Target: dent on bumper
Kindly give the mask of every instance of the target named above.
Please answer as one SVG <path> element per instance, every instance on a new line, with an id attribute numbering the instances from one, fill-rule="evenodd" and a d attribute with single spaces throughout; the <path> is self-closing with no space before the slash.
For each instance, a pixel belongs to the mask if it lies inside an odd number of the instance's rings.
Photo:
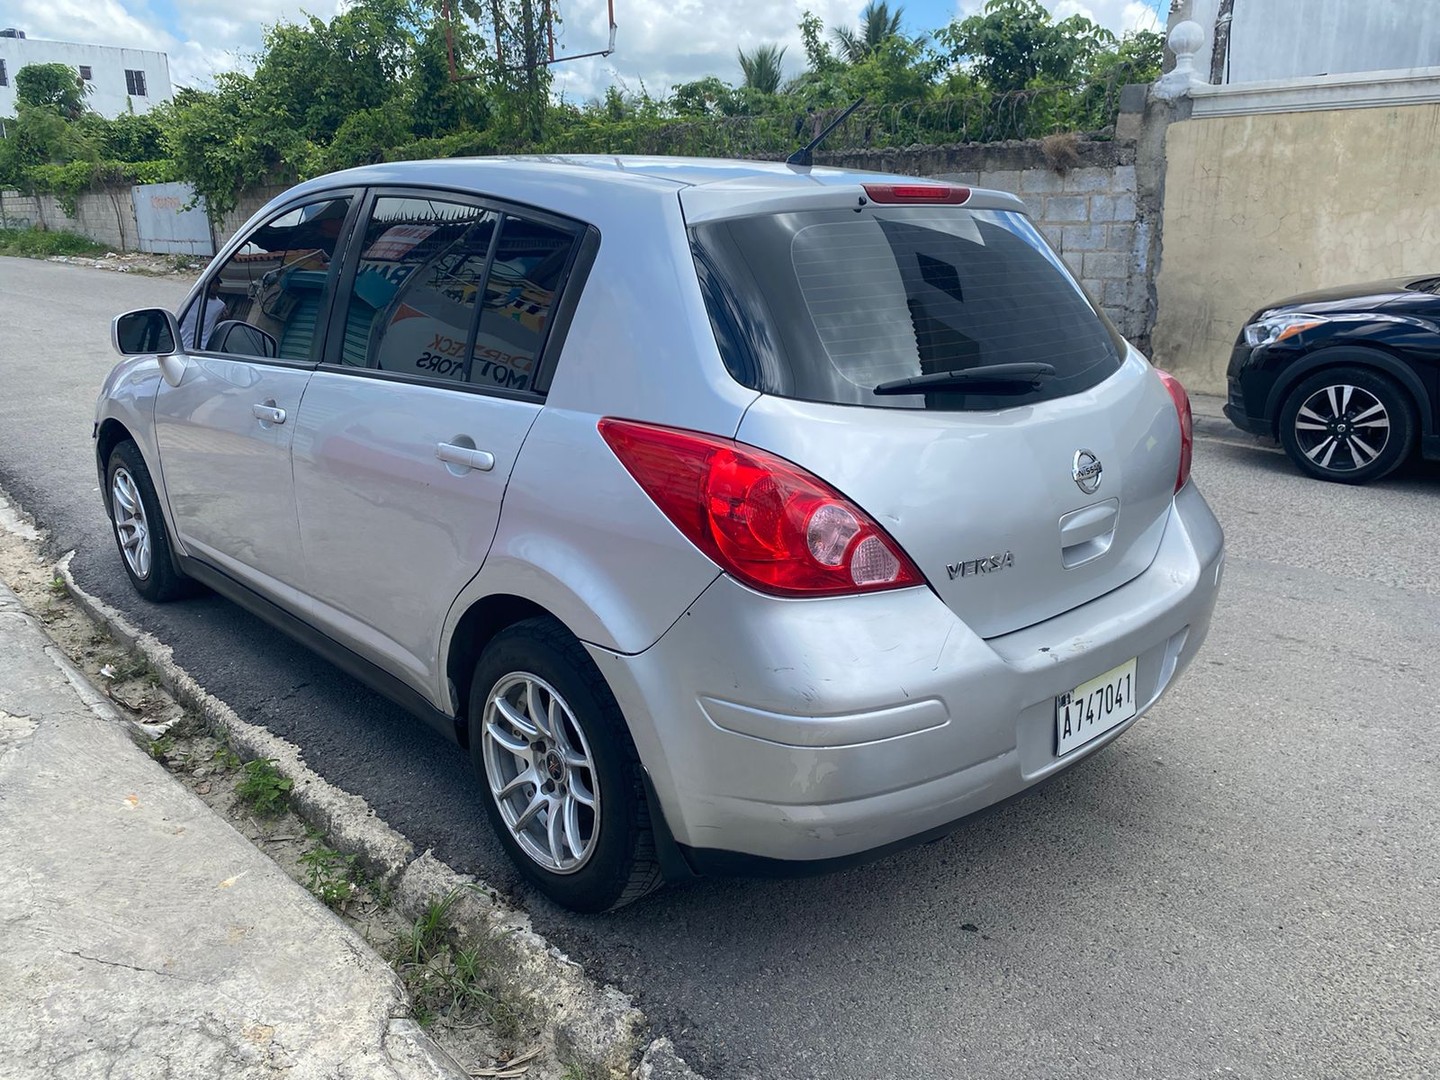
<path id="1" fill-rule="evenodd" d="M 777 600 L 754 593 L 728 578 L 720 578 L 649 651 L 629 657 L 590 647 L 627 717 L 671 830 L 679 844 L 777 860 L 840 859 L 923 835 L 1008 797 L 1087 756 L 1128 729 L 1134 719 L 1062 758 L 1054 757 L 1054 697 L 1135 656 L 1140 716 L 1190 662 L 1206 636 L 1223 566 L 1223 539 L 1219 525 L 1192 483 L 1178 494 L 1156 558 L 1146 571 L 1117 590 L 1045 622 L 998 638 L 980 640 L 928 589 L 825 600 Z"/>

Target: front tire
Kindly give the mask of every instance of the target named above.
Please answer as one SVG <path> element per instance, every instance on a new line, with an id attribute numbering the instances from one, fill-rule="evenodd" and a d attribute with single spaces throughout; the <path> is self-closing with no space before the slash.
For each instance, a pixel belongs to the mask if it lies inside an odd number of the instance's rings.
<path id="1" fill-rule="evenodd" d="M 1408 457 L 1414 436 L 1413 408 L 1403 390 L 1382 373 L 1359 367 L 1337 367 L 1316 373 L 1298 384 L 1288 395 L 1280 413 L 1279 434 L 1283 448 L 1301 471 L 1320 480 L 1359 485 L 1385 477 Z"/>
<path id="2" fill-rule="evenodd" d="M 480 656 L 471 686 L 468 723 L 472 764 L 485 789 L 486 811 L 498 836 L 522 874 L 554 901 L 577 912 L 594 913 L 620 907 L 650 892 L 662 882 L 644 792 L 642 768 L 619 707 L 598 669 L 578 641 L 551 618 L 534 618 L 513 625 L 495 637 Z"/>
<path id="3" fill-rule="evenodd" d="M 149 470 L 136 444 L 130 440 L 115 445 L 108 459 L 106 473 L 106 493 L 113 530 L 123 566 L 132 585 L 141 596 L 153 602 L 165 602 L 181 598 L 192 593 L 193 583 L 175 568 L 170 541 Z"/>

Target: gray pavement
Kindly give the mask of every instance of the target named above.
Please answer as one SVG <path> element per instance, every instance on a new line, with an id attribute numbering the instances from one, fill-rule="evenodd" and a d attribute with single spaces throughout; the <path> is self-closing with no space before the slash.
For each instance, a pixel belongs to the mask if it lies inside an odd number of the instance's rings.
<path id="1" fill-rule="evenodd" d="M 125 724 L 58 651 L 9 589 L 0 583 L 0 981 L 0 1074 L 10 1080 L 273 1077 L 414 1080 L 465 1076 L 406 1016 L 404 993 L 393 973 L 357 935 L 153 761 L 129 738 Z"/>
<path id="2" fill-rule="evenodd" d="M 491 835 L 465 757 L 329 666 L 215 597 L 158 607 L 137 600 L 126 584 L 100 506 L 88 438 L 93 397 L 111 362 L 106 327 L 113 312 L 174 298 L 175 283 L 0 259 L 8 329 L 0 348 L 0 481 L 51 533 L 56 554 L 75 547 L 75 578 L 174 649 L 177 662 L 244 716 L 299 745 L 309 765 L 337 786 L 363 796 L 390 825 L 458 870 L 480 875 L 530 910 L 536 927 L 599 978 L 629 992 L 697 1069 L 713 1080 L 947 1080 L 972 1077 L 1423 1077 L 1440 1075 L 1440 769 L 1435 719 L 1440 675 L 1440 467 L 1416 464 L 1366 489 L 1319 484 L 1299 476 L 1282 454 L 1216 421 L 1216 401 L 1197 399 L 1196 479 L 1227 529 L 1230 563 L 1208 645 L 1172 694 L 1112 748 L 1030 796 L 931 845 L 826 878 L 792 881 L 706 881 L 664 891 L 608 918 L 581 918 L 554 909 L 521 885 Z"/>

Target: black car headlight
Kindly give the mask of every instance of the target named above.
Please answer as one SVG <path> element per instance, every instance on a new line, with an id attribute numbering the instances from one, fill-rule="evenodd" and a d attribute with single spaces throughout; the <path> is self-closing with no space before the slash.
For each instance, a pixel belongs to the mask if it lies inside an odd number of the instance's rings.
<path id="1" fill-rule="evenodd" d="M 1285 340 L 1326 321 L 1323 316 L 1301 313 L 1286 313 L 1262 317 L 1245 326 L 1243 333 L 1246 343 L 1253 348 Z"/>

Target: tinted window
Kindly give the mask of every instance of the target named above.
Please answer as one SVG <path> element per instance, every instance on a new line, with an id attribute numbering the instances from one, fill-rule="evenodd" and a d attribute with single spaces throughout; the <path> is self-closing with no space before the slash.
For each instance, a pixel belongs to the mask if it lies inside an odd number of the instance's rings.
<path id="1" fill-rule="evenodd" d="M 765 215 L 701 226 L 694 231 L 698 264 L 714 323 L 741 329 L 750 358 L 739 370 L 754 370 L 753 388 L 778 395 L 831 403 L 908 408 L 991 408 L 1044 400 L 1088 389 L 1118 369 L 1125 347 L 1026 217 L 1015 211 L 871 207 L 863 209 Z M 887 381 L 982 366 L 1035 361 L 1054 365 L 1057 376 L 1024 395 L 998 397 L 953 391 L 891 396 L 876 395 L 873 388 Z"/>
<path id="2" fill-rule="evenodd" d="M 449 381 L 519 390 L 533 390 L 535 365 L 543 347 L 557 295 L 577 239 L 573 232 L 517 216 L 439 199 L 386 197 L 377 199 L 366 232 L 346 320 L 343 363 Z"/>
<path id="3" fill-rule="evenodd" d="M 498 213 L 434 198 L 377 198 L 367 227 L 347 314 L 342 363 L 459 382 L 465 381 L 469 362 L 467 353 L 479 292 L 499 221 Z"/>
<path id="4" fill-rule="evenodd" d="M 470 380 L 475 383 L 525 389 L 532 385 L 537 362 L 547 335 L 555 304 L 576 238 L 574 234 L 546 224 L 507 214 L 484 292 L 484 300 L 474 347 Z"/>
<path id="5" fill-rule="evenodd" d="M 185 311 L 181 319 L 181 336 L 185 347 L 299 361 L 310 361 L 327 282 L 335 266 L 336 245 L 349 207 L 348 197 L 320 201 L 289 210 L 258 228 L 207 280 L 203 295 Z M 236 321 L 245 324 L 250 330 L 232 326 Z"/>

